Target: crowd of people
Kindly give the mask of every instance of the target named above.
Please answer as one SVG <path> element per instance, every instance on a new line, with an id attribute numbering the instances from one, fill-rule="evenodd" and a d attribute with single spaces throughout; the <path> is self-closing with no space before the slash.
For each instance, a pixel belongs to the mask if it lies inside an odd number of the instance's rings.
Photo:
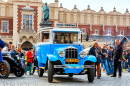
<path id="1" fill-rule="evenodd" d="M 92 46 L 89 51 L 89 55 L 93 55 L 97 58 L 97 62 L 95 64 L 95 76 L 96 78 L 96 75 L 99 80 L 101 76 L 101 70 L 103 69 L 104 72 L 105 70 L 107 75 L 113 75 L 110 77 L 116 77 L 116 73 L 118 68 L 119 73 L 118 77 L 121 78 L 122 74 L 123 70 L 122 72 L 123 68 L 125 71 L 127 68 L 129 73 L 130 71 L 130 56 L 128 52 L 129 51 L 123 51 L 122 45 L 121 47 L 120 44 L 119 40 L 116 40 L 115 45 L 116 43 L 116 46 L 112 48 L 111 46 L 106 46 L 108 45 L 103 44 L 102 49 L 100 45 L 98 45 L 98 42 L 94 40 Z M 96 73 L 97 71 L 97 75 Z"/>
<path id="2" fill-rule="evenodd" d="M 17 47 L 16 49 L 15 46 L 11 43 L 13 42 L 9 42 L 9 45 L 5 51 L 11 52 L 11 57 L 15 60 L 13 61 L 17 61 L 16 58 L 17 60 L 16 55 L 20 56 L 18 57 L 21 58 L 25 60 L 26 67 L 25 68 L 25 73 L 26 75 L 28 70 L 29 71 L 29 75 L 33 75 L 38 64 L 35 58 L 35 52 L 34 54 L 35 50 L 33 48 L 29 48 L 29 50 L 27 51 L 23 51 L 20 43 Z M 33 73 L 32 71 L 33 68 Z"/>
<path id="3" fill-rule="evenodd" d="M 115 45 L 116 43 L 116 46 L 112 48 L 111 46 L 108 46 L 104 44 L 102 47 L 101 49 L 101 47 L 95 39 L 92 44 L 92 46 L 89 51 L 89 55 L 94 55 L 96 57 L 97 61 L 95 64 L 95 76 L 96 78 L 96 75 L 99 80 L 100 78 L 102 74 L 101 75 L 101 70 L 106 71 L 107 76 L 108 75 L 113 75 L 110 77 L 116 77 L 116 73 L 118 68 L 119 73 L 118 77 L 121 78 L 123 70 L 122 72 L 122 69 L 126 70 L 127 68 L 129 73 L 130 71 L 130 55 L 126 50 L 124 53 L 122 46 L 120 46 L 119 40 L 116 40 Z M 28 70 L 29 72 L 29 74 L 32 75 L 34 74 L 35 70 L 38 65 L 38 64 L 36 60 L 38 59 L 35 59 L 35 52 L 34 54 L 35 50 L 33 48 L 29 48 L 29 51 L 22 51 L 21 44 L 18 45 L 16 49 L 15 47 L 10 41 L 8 48 L 7 47 L 6 51 L 10 51 L 11 53 L 12 58 L 16 59 L 15 54 L 19 55 L 19 57 L 24 59 L 26 60 L 26 64 L 27 66 L 25 72 L 26 75 Z M 33 72 L 31 71 L 32 69 L 33 67 Z M 96 73 L 97 71 L 97 75 Z"/>

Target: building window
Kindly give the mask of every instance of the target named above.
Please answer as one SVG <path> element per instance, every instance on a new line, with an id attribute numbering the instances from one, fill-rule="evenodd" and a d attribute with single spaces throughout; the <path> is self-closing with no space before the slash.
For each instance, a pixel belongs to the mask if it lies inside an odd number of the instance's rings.
<path id="1" fill-rule="evenodd" d="M 108 35 L 111 35 L 111 30 L 108 30 Z"/>
<path id="2" fill-rule="evenodd" d="M 120 35 L 124 35 L 124 31 L 122 29 Z"/>
<path id="3" fill-rule="evenodd" d="M 32 15 L 23 15 L 23 29 L 32 29 Z"/>
<path id="4" fill-rule="evenodd" d="M 98 31 L 99 30 L 95 29 L 95 34 L 98 35 Z"/>
<path id="5" fill-rule="evenodd" d="M 4 33 L 8 33 L 9 32 L 8 27 L 8 21 L 2 21 L 2 31 L 0 32 Z"/>

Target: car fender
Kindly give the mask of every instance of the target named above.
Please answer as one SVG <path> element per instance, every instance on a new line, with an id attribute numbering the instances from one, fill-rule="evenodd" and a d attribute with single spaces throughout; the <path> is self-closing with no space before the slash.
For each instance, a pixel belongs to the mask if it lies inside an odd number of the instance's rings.
<path id="1" fill-rule="evenodd" d="M 47 54 L 48 60 L 53 61 L 61 60 L 55 55 L 51 54 L 49 54 L 48 56 Z"/>
<path id="2" fill-rule="evenodd" d="M 87 55 L 89 56 L 84 57 L 83 61 L 83 65 L 86 61 L 94 62 L 98 62 L 97 61 L 96 57 L 92 55 Z"/>

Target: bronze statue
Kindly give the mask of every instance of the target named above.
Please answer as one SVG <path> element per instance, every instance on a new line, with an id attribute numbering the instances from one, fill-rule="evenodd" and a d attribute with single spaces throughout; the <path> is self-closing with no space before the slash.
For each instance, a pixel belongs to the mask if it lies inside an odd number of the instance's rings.
<path id="1" fill-rule="evenodd" d="M 43 5 L 42 11 L 44 12 L 43 21 L 47 21 L 50 17 L 49 16 L 49 7 L 48 7 L 46 2 L 44 7 Z"/>

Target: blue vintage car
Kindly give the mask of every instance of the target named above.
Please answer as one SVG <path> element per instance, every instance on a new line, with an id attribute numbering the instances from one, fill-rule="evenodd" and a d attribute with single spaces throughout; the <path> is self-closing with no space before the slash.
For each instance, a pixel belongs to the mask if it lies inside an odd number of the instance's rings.
<path id="1" fill-rule="evenodd" d="M 39 72 L 39 76 L 42 77 L 45 70 L 48 70 L 48 82 L 52 82 L 53 80 L 53 76 L 54 74 L 61 75 L 69 75 L 69 77 L 72 77 L 74 75 L 81 75 L 88 74 L 88 80 L 89 82 L 93 82 L 94 81 L 95 73 L 95 62 L 97 61 L 95 56 L 89 55 L 83 51 L 82 39 L 82 35 L 80 29 L 78 28 L 61 28 L 53 27 L 50 27 L 46 28 L 42 28 L 41 31 L 40 29 L 36 35 L 35 53 L 38 62 Z"/>

